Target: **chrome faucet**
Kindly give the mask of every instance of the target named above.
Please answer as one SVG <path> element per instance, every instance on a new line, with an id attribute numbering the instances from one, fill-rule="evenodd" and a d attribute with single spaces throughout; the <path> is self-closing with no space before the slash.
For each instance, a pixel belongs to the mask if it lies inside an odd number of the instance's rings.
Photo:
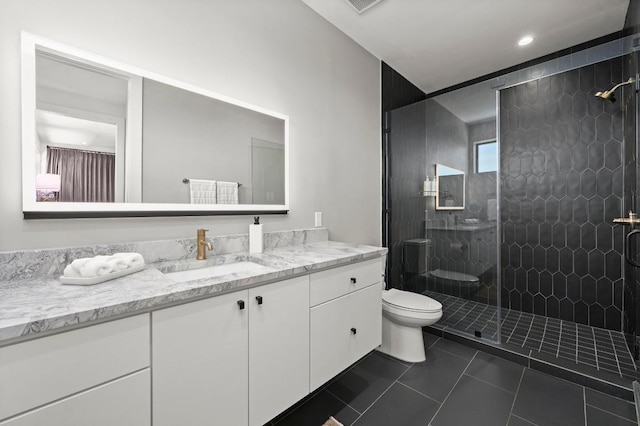
<path id="1" fill-rule="evenodd" d="M 203 229 L 197 229 L 197 260 L 206 260 L 206 250 L 213 250 L 211 243 L 206 240 L 206 232 L 209 230 Z"/>

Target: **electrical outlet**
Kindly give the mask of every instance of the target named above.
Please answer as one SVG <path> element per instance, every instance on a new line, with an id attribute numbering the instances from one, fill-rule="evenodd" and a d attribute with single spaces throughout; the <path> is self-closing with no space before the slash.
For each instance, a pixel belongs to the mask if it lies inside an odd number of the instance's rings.
<path id="1" fill-rule="evenodd" d="M 315 212 L 315 227 L 322 227 L 323 223 L 322 212 Z"/>

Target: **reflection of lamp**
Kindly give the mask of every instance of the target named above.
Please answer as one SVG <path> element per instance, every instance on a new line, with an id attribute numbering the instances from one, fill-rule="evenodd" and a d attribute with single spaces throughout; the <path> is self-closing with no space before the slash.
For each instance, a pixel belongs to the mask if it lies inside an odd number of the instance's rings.
<path id="1" fill-rule="evenodd" d="M 36 201 L 57 201 L 57 195 L 61 188 L 61 175 L 57 174 L 37 174 L 36 177 Z"/>

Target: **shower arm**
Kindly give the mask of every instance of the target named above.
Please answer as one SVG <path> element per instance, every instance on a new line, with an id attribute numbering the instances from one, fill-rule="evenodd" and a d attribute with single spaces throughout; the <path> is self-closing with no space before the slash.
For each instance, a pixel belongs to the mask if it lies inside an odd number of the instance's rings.
<path id="1" fill-rule="evenodd" d="M 605 92 L 606 93 L 611 93 L 615 91 L 618 88 L 625 85 L 635 83 L 635 81 L 633 78 L 629 78 L 626 82 L 623 82 L 616 85 L 610 90 Z"/>

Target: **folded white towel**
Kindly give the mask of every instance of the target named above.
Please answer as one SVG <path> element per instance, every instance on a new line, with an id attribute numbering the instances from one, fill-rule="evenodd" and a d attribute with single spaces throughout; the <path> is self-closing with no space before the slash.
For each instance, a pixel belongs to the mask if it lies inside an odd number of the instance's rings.
<path id="1" fill-rule="evenodd" d="M 238 182 L 231 182 L 217 181 L 217 200 L 218 204 L 238 204 Z"/>
<path id="2" fill-rule="evenodd" d="M 145 264 L 144 259 L 140 253 L 131 252 L 129 253 L 116 253 L 112 256 L 124 260 L 126 263 L 128 268 L 137 267 Z"/>
<path id="3" fill-rule="evenodd" d="M 81 277 L 91 277 L 102 276 L 107 274 L 113 271 L 112 266 L 108 264 L 106 260 L 102 259 L 91 259 L 81 267 L 79 271 Z"/>
<path id="4" fill-rule="evenodd" d="M 216 192 L 217 182 L 214 180 L 189 179 L 190 185 L 190 204 L 217 204 L 217 197 Z"/>

